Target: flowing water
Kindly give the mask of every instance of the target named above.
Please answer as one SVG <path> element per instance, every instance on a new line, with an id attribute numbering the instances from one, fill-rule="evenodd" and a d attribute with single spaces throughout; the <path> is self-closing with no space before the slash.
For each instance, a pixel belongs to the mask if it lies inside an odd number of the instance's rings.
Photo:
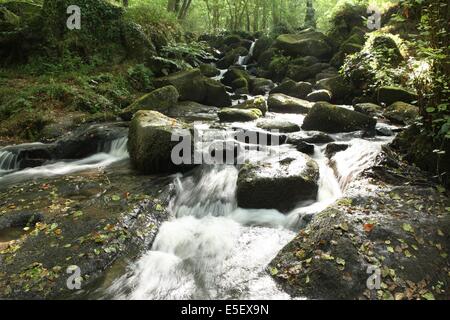
<path id="1" fill-rule="evenodd" d="M 8 166 L 3 167 L 3 160 L 0 169 L 4 170 L 4 175 L 0 175 L 0 186 L 10 185 L 24 181 L 39 178 L 65 175 L 87 170 L 105 167 L 114 163 L 128 158 L 127 145 L 127 138 L 125 137 L 107 143 L 103 145 L 99 145 L 98 153 L 83 159 L 70 161 L 61 161 L 48 163 L 38 167 L 29 168 L 19 171 L 12 165 L 17 157 L 9 152 L 5 157 L 4 163 L 9 164 L 9 170 L 6 170 Z M 0 152 L 0 161 L 5 153 Z"/>
<path id="2" fill-rule="evenodd" d="M 238 174 L 238 167 L 231 165 L 201 166 L 187 176 L 177 176 L 175 181 L 177 192 L 169 208 L 177 218 L 163 224 L 151 249 L 134 264 L 130 265 L 127 272 L 109 287 L 105 296 L 120 299 L 290 299 L 289 295 L 280 291 L 265 269 L 268 264 L 285 245 L 295 237 L 298 228 L 304 226 L 303 217 L 319 212 L 341 197 L 347 182 L 372 164 L 382 145 L 390 141 L 390 138 L 365 140 L 358 138 L 358 133 L 332 136 L 338 141 L 349 144 L 349 149 L 336 155 L 331 162 L 324 154 L 325 145 L 316 146 L 314 158 L 320 168 L 319 194 L 316 203 L 301 204 L 286 216 L 275 210 L 250 210 L 238 208 L 236 201 L 236 185 Z M 276 115 L 300 124 L 304 116 L 292 115 Z M 281 153 L 289 152 L 289 146 L 278 146 Z M 262 153 L 259 158 L 267 161 L 268 153 Z M 238 126 L 247 127 L 252 125 L 234 123 L 234 127 Z M 227 138 L 225 132 L 221 138 Z M 279 157 L 276 152 L 272 157 Z"/>

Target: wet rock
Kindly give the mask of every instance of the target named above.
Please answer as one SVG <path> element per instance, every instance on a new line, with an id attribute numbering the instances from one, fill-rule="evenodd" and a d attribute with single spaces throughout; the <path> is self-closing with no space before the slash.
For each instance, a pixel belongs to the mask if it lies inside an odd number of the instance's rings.
<path id="1" fill-rule="evenodd" d="M 23 228 L 33 226 L 38 222 L 43 221 L 43 214 L 39 212 L 20 211 L 22 212 L 16 212 L 13 214 L 9 213 L 5 214 L 0 217 L 0 233 L 3 229 L 10 228 Z"/>
<path id="2" fill-rule="evenodd" d="M 243 56 L 247 56 L 249 52 L 246 48 L 242 47 L 238 47 L 238 48 L 233 49 L 227 53 L 226 53 L 225 57 L 224 57 L 216 63 L 217 67 L 221 69 L 226 69 L 238 62 L 239 57 Z"/>
<path id="3" fill-rule="evenodd" d="M 380 161 L 370 172 L 376 169 L 375 179 L 370 186 L 371 194 L 376 194 L 341 199 L 331 207 L 316 215 L 306 229 L 302 230 L 297 237 L 282 250 L 269 266 L 269 271 L 285 290 L 296 297 L 306 297 L 312 299 L 365 299 L 377 300 L 406 299 L 447 299 L 450 289 L 447 280 L 450 260 L 446 251 L 449 245 L 450 217 L 444 211 L 449 202 L 446 196 L 427 186 L 430 182 L 416 169 L 404 165 L 389 156 L 389 162 Z M 367 286 L 369 277 L 379 271 L 381 288 L 372 290 Z M 435 283 L 441 283 L 437 291 Z M 363 185 L 367 185 L 368 181 L 362 180 Z M 391 179 L 396 175 L 402 179 Z M 405 185 L 406 180 L 412 185 Z"/>
<path id="4" fill-rule="evenodd" d="M 319 132 L 308 135 L 304 132 L 295 132 L 297 133 L 292 133 L 288 135 L 288 143 L 295 145 L 298 144 L 302 143 L 313 144 L 324 144 L 334 142 L 335 140 L 327 134 Z"/>
<path id="5" fill-rule="evenodd" d="M 271 81 L 273 80 L 262 78 L 253 78 L 251 79 L 250 80 L 250 93 L 253 95 L 263 95 L 265 94 L 275 87 L 275 84 Z"/>
<path id="6" fill-rule="evenodd" d="M 377 92 L 377 99 L 379 104 L 384 104 L 388 106 L 396 102 L 401 102 L 410 103 L 417 100 L 417 95 L 404 89 L 396 87 L 380 87 Z"/>
<path id="7" fill-rule="evenodd" d="M 239 109 L 256 109 L 260 110 L 263 116 L 268 112 L 268 108 L 267 103 L 264 97 L 263 96 L 259 96 L 249 100 L 235 106 L 234 107 L 234 108 Z"/>
<path id="8" fill-rule="evenodd" d="M 326 146 L 325 153 L 325 154 L 330 160 L 336 153 L 341 152 L 346 150 L 350 147 L 349 146 L 348 144 L 330 143 Z"/>
<path id="9" fill-rule="evenodd" d="M 52 144 L 30 143 L 32 144 L 25 144 L 10 146 L 0 149 L 0 152 L 4 151 L 12 153 L 15 157 L 16 168 L 9 168 L 12 169 L 21 169 L 40 166 L 46 162 L 53 159 L 54 157 L 56 146 Z"/>
<path id="10" fill-rule="evenodd" d="M 244 122 L 253 121 L 258 119 L 263 116 L 262 112 L 258 109 L 248 109 L 228 108 L 224 108 L 219 111 L 218 115 L 221 122 Z"/>
<path id="11" fill-rule="evenodd" d="M 155 111 L 138 111 L 135 115 L 130 125 L 128 145 L 128 149 L 131 161 L 134 167 L 141 172 L 146 173 L 167 173 L 185 171 L 191 169 L 193 166 L 185 165 L 177 165 L 172 162 L 172 151 L 179 141 L 172 141 L 173 135 L 183 135 L 180 130 L 189 128 L 185 124 Z"/>
<path id="12" fill-rule="evenodd" d="M 300 131 L 301 129 L 299 125 L 295 123 L 286 120 L 272 119 L 263 119 L 258 122 L 257 127 L 268 131 L 277 131 L 283 133 L 288 133 Z"/>
<path id="13" fill-rule="evenodd" d="M 53 155 L 53 159 L 81 159 L 102 151 L 106 152 L 109 151 L 102 148 L 115 140 L 126 137 L 128 132 L 127 124 L 118 122 L 119 123 L 111 123 L 87 125 L 81 127 L 67 134 L 56 142 Z"/>
<path id="14" fill-rule="evenodd" d="M 195 102 L 189 101 L 184 101 L 178 103 L 174 106 L 169 109 L 168 116 L 173 118 L 180 119 L 184 121 L 218 121 L 218 117 L 217 115 L 219 108 L 203 105 Z"/>
<path id="15" fill-rule="evenodd" d="M 311 102 L 318 102 L 322 101 L 327 102 L 331 102 L 332 98 L 332 93 L 328 90 L 323 89 L 321 90 L 317 90 L 307 95 L 306 100 L 310 101 Z"/>
<path id="16" fill-rule="evenodd" d="M 304 153 L 308 155 L 312 155 L 315 153 L 315 149 L 314 145 L 301 140 L 297 140 L 299 141 L 288 141 L 292 144 L 293 144 L 298 151 Z"/>
<path id="17" fill-rule="evenodd" d="M 378 116 L 382 114 L 383 113 L 383 109 L 381 106 L 371 103 L 359 103 L 355 105 L 354 110 L 368 115 L 374 116 Z"/>
<path id="18" fill-rule="evenodd" d="M 332 52 L 332 48 L 327 37 L 323 34 L 319 32 L 311 31 L 303 32 L 297 34 L 288 34 L 280 35 L 276 40 L 275 46 L 283 51 L 287 54 L 293 56 L 312 56 L 320 58 L 325 58 L 330 56 Z"/>
<path id="19" fill-rule="evenodd" d="M 224 107 L 231 106 L 232 102 L 230 97 L 227 92 L 225 87 L 218 81 L 206 78 L 204 79 L 205 93 L 205 97 L 201 103 L 212 106 L 219 107 Z"/>
<path id="20" fill-rule="evenodd" d="M 329 133 L 349 132 L 361 130 L 374 130 L 377 121 L 375 119 L 360 113 L 324 102 L 318 102 L 313 107 L 304 120 L 302 128 L 305 130 L 312 130 L 321 131 Z"/>
<path id="21" fill-rule="evenodd" d="M 292 80 L 286 80 L 278 86 L 270 91 L 271 95 L 279 93 L 284 94 L 288 96 L 300 99 L 305 99 L 312 91 L 312 84 L 307 82 L 296 82 Z"/>
<path id="22" fill-rule="evenodd" d="M 270 48 L 273 43 L 273 39 L 269 38 L 271 37 L 263 36 L 257 40 L 254 49 L 253 56 L 256 61 L 258 61 L 258 60 L 262 54 L 264 52 Z"/>
<path id="23" fill-rule="evenodd" d="M 419 116 L 419 111 L 418 107 L 402 102 L 396 102 L 386 108 L 383 114 L 386 118 L 393 122 L 397 124 L 410 124 L 417 120 Z"/>
<path id="24" fill-rule="evenodd" d="M 310 158 L 302 153 L 297 153 L 294 158 L 286 158 L 278 162 L 256 165 L 248 164 L 243 166 L 239 173 L 237 185 L 237 197 L 238 205 L 243 208 L 276 209 L 282 212 L 287 212 L 297 206 L 301 201 L 315 200 L 317 195 L 318 188 L 317 184 L 319 176 L 319 169 L 317 164 Z"/>
<path id="25" fill-rule="evenodd" d="M 175 86 L 169 85 L 155 90 L 150 93 L 143 96 L 137 100 L 124 110 L 121 114 L 123 120 L 130 121 L 135 113 L 140 110 L 150 110 L 157 111 L 164 114 L 167 114 L 170 108 L 177 104 L 179 97 L 179 93 Z"/>
<path id="26" fill-rule="evenodd" d="M 273 112 L 282 113 L 308 113 L 311 108 L 313 104 L 308 101 L 292 97 L 282 94 L 271 94 L 268 99 L 268 103 L 269 111 Z"/>

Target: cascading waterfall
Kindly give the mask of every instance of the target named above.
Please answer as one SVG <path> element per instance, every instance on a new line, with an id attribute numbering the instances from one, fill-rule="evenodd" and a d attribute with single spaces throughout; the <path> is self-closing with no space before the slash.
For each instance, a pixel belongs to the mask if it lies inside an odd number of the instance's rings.
<path id="1" fill-rule="evenodd" d="M 125 137 L 116 139 L 104 144 L 100 145 L 98 153 L 83 159 L 72 161 L 60 161 L 33 168 L 29 168 L 7 174 L 0 178 L 0 182 L 3 184 L 9 183 L 7 184 L 17 183 L 31 179 L 45 177 L 58 176 L 93 169 L 105 167 L 110 165 L 113 163 L 126 159 L 129 157 L 127 149 L 127 137 Z"/>
<path id="2" fill-rule="evenodd" d="M 11 152 L 7 151 L 1 151 L 0 149 L 0 176 L 13 170 L 17 169 L 17 155 Z"/>

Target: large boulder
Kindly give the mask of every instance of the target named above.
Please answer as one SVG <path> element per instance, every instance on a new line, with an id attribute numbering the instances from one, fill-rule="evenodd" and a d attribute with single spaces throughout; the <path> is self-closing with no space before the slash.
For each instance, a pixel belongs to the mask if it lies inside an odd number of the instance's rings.
<path id="1" fill-rule="evenodd" d="M 293 97 L 301 99 L 305 99 L 312 91 L 312 84 L 308 82 L 296 82 L 292 80 L 286 80 L 278 86 L 270 91 L 270 94 L 274 94 L 279 93 L 287 95 Z"/>
<path id="2" fill-rule="evenodd" d="M 202 74 L 207 77 L 212 77 L 219 76 L 221 71 L 212 64 L 203 64 L 199 67 Z"/>
<path id="3" fill-rule="evenodd" d="M 249 53 L 248 49 L 247 49 L 243 47 L 239 47 L 234 49 L 233 49 L 227 53 L 226 54 L 223 58 L 216 63 L 217 67 L 221 69 L 226 69 L 228 68 L 237 62 L 238 62 L 239 57 L 243 56 L 247 56 Z"/>
<path id="4" fill-rule="evenodd" d="M 383 112 L 383 108 L 380 106 L 376 104 L 370 103 L 359 103 L 354 106 L 355 111 L 369 115 L 374 116 L 378 116 L 382 114 Z"/>
<path id="5" fill-rule="evenodd" d="M 330 133 L 349 132 L 361 130 L 374 130 L 377 122 L 374 118 L 355 111 L 340 107 L 324 102 L 317 102 L 312 108 L 306 117 L 305 117 L 302 129 L 307 130 L 315 130 Z"/>
<path id="6" fill-rule="evenodd" d="M 318 102 L 322 101 L 327 102 L 331 102 L 332 98 L 332 94 L 329 90 L 323 89 L 319 90 L 317 90 L 307 95 L 306 100 L 310 101 L 311 102 Z"/>
<path id="7" fill-rule="evenodd" d="M 393 122 L 397 124 L 411 124 L 418 119 L 419 115 L 419 111 L 418 107 L 402 102 L 395 102 L 384 110 L 383 116 Z"/>
<path id="8" fill-rule="evenodd" d="M 263 116 L 262 112 L 258 109 L 248 109 L 228 108 L 224 108 L 219 111 L 218 115 L 221 122 L 244 122 L 253 121 L 258 119 Z"/>
<path id="9" fill-rule="evenodd" d="M 219 107 L 231 106 L 231 100 L 228 95 L 224 86 L 217 81 L 203 76 L 199 69 L 194 69 L 192 70 L 184 71 L 172 74 L 168 76 L 154 79 L 154 85 L 158 88 L 170 85 L 174 86 L 178 91 L 180 95 L 179 99 L 182 101 L 193 101 Z"/>
<path id="10" fill-rule="evenodd" d="M 269 49 L 273 43 L 273 39 L 269 37 L 265 36 L 263 36 L 256 41 L 253 53 L 253 58 L 257 61 L 265 51 Z"/>
<path id="11" fill-rule="evenodd" d="M 174 86 L 170 85 L 155 90 L 150 93 L 143 96 L 137 100 L 128 107 L 121 113 L 121 117 L 125 120 L 130 121 L 132 118 L 133 114 L 140 110 L 150 110 L 157 111 L 164 114 L 168 113 L 171 107 L 177 104 L 179 98 L 179 94 L 177 89 Z"/>
<path id="12" fill-rule="evenodd" d="M 128 149 L 133 166 L 140 172 L 152 174 L 161 173 L 170 173 L 188 170 L 192 167 L 188 165 L 175 165 L 172 161 L 172 151 L 179 142 L 171 140 L 174 135 L 182 135 L 180 130 L 177 134 L 177 130 L 187 129 L 187 125 L 181 122 L 163 115 L 155 111 L 138 111 L 131 122 L 129 132 Z"/>
<path id="13" fill-rule="evenodd" d="M 318 189 L 319 169 L 317 163 L 306 155 L 301 153 L 296 153 L 291 157 L 285 158 L 278 162 L 266 163 L 258 165 L 248 164 L 244 165 L 240 170 L 237 184 L 237 197 L 238 205 L 243 208 L 268 209 L 276 209 L 282 212 L 287 212 L 293 209 L 303 201 L 314 201 L 317 196 Z"/>
<path id="14" fill-rule="evenodd" d="M 353 93 L 353 89 L 351 83 L 347 82 L 341 75 L 330 78 L 323 79 L 318 81 L 316 85 L 318 89 L 324 89 L 330 91 L 332 94 L 332 102 L 339 103 L 344 103 L 351 102 L 352 95 Z"/>
<path id="15" fill-rule="evenodd" d="M 287 77 L 296 81 L 303 81 L 313 79 L 315 79 L 316 75 L 320 73 L 325 69 L 329 68 L 330 66 L 329 64 L 325 63 L 315 63 L 315 64 L 308 66 L 310 65 L 289 65 L 287 69 L 286 75 Z"/>
<path id="16" fill-rule="evenodd" d="M 378 103 L 388 105 L 388 106 L 396 102 L 401 102 L 410 103 L 417 100 L 417 95 L 413 93 L 402 88 L 386 86 L 387 87 L 380 87 L 377 92 L 377 97 Z"/>
<path id="17" fill-rule="evenodd" d="M 328 38 L 322 33 L 314 31 L 309 31 L 296 34 L 287 34 L 281 35 L 276 39 L 275 46 L 287 54 L 291 56 L 312 56 L 320 58 L 325 58 L 330 56 L 332 52 L 332 47 Z"/>
<path id="18" fill-rule="evenodd" d="M 271 81 L 273 80 L 262 78 L 251 78 L 249 83 L 250 87 L 250 94 L 255 95 L 263 95 L 265 94 L 275 87 L 275 84 Z"/>
<path id="19" fill-rule="evenodd" d="M 269 111 L 273 112 L 282 113 L 308 113 L 311 108 L 313 104 L 311 102 L 281 94 L 271 94 L 268 99 L 268 103 Z"/>

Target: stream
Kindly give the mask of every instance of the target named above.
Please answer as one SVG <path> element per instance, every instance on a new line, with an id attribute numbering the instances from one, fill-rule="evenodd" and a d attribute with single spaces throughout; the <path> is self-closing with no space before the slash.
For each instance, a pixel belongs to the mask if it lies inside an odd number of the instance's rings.
<path id="1" fill-rule="evenodd" d="M 336 154 L 331 161 L 325 155 L 325 144 L 316 144 L 313 159 L 318 163 L 320 170 L 319 190 L 316 203 L 301 203 L 287 215 L 274 210 L 250 210 L 238 208 L 236 198 L 236 185 L 239 169 L 236 165 L 202 165 L 186 175 L 174 175 L 176 194 L 170 205 L 170 210 L 176 218 L 163 224 L 151 248 L 136 261 L 129 264 L 125 273 L 116 278 L 107 288 L 99 288 L 102 298 L 128 299 L 291 299 L 288 294 L 280 290 L 266 270 L 268 264 L 286 244 L 290 242 L 307 222 L 310 216 L 321 211 L 344 195 L 347 184 L 361 172 L 372 165 L 382 146 L 390 142 L 392 137 L 361 138 L 361 132 L 330 135 L 338 143 L 345 143 L 350 146 L 347 150 Z M 97 170 L 128 159 L 126 137 L 100 147 L 98 153 L 84 159 L 73 161 L 60 161 L 18 171 L 16 160 L 13 154 L 0 150 L 0 184 L 4 186 L 38 178 L 66 175 L 93 169 Z M 275 152 L 270 153 L 253 150 L 253 158 L 274 161 L 280 160 L 278 155 L 296 151 L 292 145 L 270 146 Z M 305 116 L 298 115 L 268 113 L 266 117 L 289 120 L 300 126 Z M 227 129 L 238 127 L 250 129 L 257 129 L 254 123 L 232 123 Z M 227 131 L 224 127 L 221 138 L 213 137 L 210 142 L 227 138 Z M 245 64 L 249 57 L 240 57 L 239 64 Z M 223 70 L 217 80 L 225 74 Z M 303 132 L 306 138 L 310 133 Z"/>

